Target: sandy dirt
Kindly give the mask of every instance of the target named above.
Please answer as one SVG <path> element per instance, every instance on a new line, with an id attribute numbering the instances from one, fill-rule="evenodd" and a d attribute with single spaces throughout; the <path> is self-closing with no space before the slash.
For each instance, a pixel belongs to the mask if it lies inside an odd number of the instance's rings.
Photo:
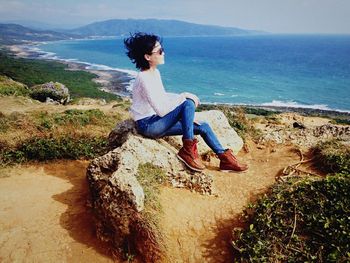
<path id="1" fill-rule="evenodd" d="M 86 204 L 89 193 L 85 175 L 88 161 L 61 161 L 53 163 L 19 166 L 0 171 L 0 262 L 113 262 L 112 258 L 107 245 L 98 241 L 95 234 L 92 216 Z M 164 188 L 161 193 L 161 202 L 164 209 L 161 224 L 162 231 L 165 235 L 168 250 L 169 262 L 230 262 L 233 258 L 230 243 L 231 231 L 233 227 L 242 224 L 237 218 L 246 205 L 275 181 L 275 176 L 286 166 L 299 160 L 298 153 L 287 147 L 259 149 L 252 143 L 249 153 L 244 153 L 239 157 L 250 165 L 249 171 L 245 173 L 223 173 L 216 170 L 218 162 L 215 157 L 207 164 L 214 176 L 214 183 L 217 196 L 205 196 L 182 189 Z"/>
<path id="2" fill-rule="evenodd" d="M 218 160 L 212 160 L 209 168 L 214 176 L 214 180 L 215 190 L 218 196 L 205 196 L 182 189 L 175 189 L 167 188 L 163 189 L 161 197 L 164 213 L 162 224 L 162 228 L 167 240 L 166 244 L 168 248 L 169 262 L 233 262 L 233 250 L 230 245 L 232 229 L 236 226 L 242 226 L 239 216 L 247 204 L 255 199 L 271 185 L 275 182 L 275 178 L 285 166 L 295 163 L 299 161 L 299 156 L 292 148 L 288 147 L 257 149 L 255 145 L 251 145 L 251 149 L 249 153 L 243 154 L 239 157 L 250 165 L 248 172 L 242 173 L 224 173 L 217 171 Z"/>
<path id="3" fill-rule="evenodd" d="M 0 171 L 0 262 L 113 262 L 107 246 L 96 239 L 91 215 L 86 205 L 86 201 L 89 193 L 85 173 L 88 162 L 80 161 L 61 161 L 59 162 L 36 165 L 21 166 Z"/>
<path id="4" fill-rule="evenodd" d="M 15 112 L 24 114 L 26 113 L 43 111 L 48 113 L 63 112 L 70 109 L 88 110 L 97 108 L 104 112 L 110 112 L 113 108 L 116 103 L 115 102 L 107 103 L 104 105 L 98 104 L 98 100 L 91 99 L 91 103 L 87 105 L 74 105 L 76 104 L 68 105 L 61 105 L 42 103 L 38 101 L 29 98 L 23 97 L 16 97 L 10 96 L 2 97 L 0 96 L 1 113 L 6 114 L 10 114 Z"/>

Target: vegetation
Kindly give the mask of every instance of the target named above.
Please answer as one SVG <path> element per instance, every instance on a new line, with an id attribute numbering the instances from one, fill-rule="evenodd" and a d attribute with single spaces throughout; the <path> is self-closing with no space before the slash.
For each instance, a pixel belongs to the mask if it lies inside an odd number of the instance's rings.
<path id="1" fill-rule="evenodd" d="M 160 186 L 165 184 L 168 181 L 165 173 L 161 168 L 150 163 L 139 165 L 138 170 L 137 178 L 144 191 L 145 197 L 145 205 L 144 209 L 141 213 L 140 219 L 137 222 L 137 238 L 133 241 L 138 244 L 133 244 L 138 247 L 143 246 L 140 250 L 144 251 L 143 255 L 145 258 L 145 262 L 160 262 L 164 255 L 165 250 L 164 243 L 164 238 L 159 228 L 160 216 L 162 210 L 159 199 L 160 191 Z M 128 251 L 128 256 L 130 256 L 130 251 Z"/>
<path id="2" fill-rule="evenodd" d="M 167 182 L 167 178 L 165 172 L 161 168 L 150 163 L 146 163 L 139 166 L 138 171 L 137 178 L 143 189 L 145 194 L 145 214 L 151 214 L 155 211 L 156 212 L 161 212 L 161 207 L 159 202 L 158 197 L 160 193 L 160 186 L 165 184 Z M 151 215 L 152 216 L 146 216 L 153 220 L 157 218 L 157 216 Z"/>
<path id="3" fill-rule="evenodd" d="M 349 216 L 350 206 L 350 174 L 338 174 L 321 180 L 317 179 L 292 180 L 288 182 L 275 185 L 270 193 L 250 207 L 252 214 L 247 210 L 245 214 L 248 229 L 244 231 L 235 229 L 234 234 L 237 240 L 232 243 L 239 252 L 238 261 L 247 262 L 348 262 L 350 258 L 350 220 Z"/>
<path id="4" fill-rule="evenodd" d="M 30 91 L 27 86 L 21 83 L 14 81 L 11 79 L 5 76 L 0 75 L 0 95 L 7 96 L 29 96 L 30 92 Z"/>
<path id="5" fill-rule="evenodd" d="M 50 81 L 59 82 L 65 85 L 69 90 L 72 98 L 79 97 L 102 98 L 108 100 L 120 100 L 119 96 L 99 90 L 99 85 L 91 80 L 96 77 L 96 75 L 83 71 L 72 71 L 66 70 L 67 66 L 61 63 L 50 61 L 16 58 L 0 50 L 0 75 L 4 75 L 24 84 L 30 87 L 38 84 L 42 84 Z"/>
<path id="6" fill-rule="evenodd" d="M 246 229 L 234 229 L 234 237 L 233 246 L 237 252 L 237 261 L 244 262 L 350 262 L 350 173 L 350 151 L 347 146 L 338 141 L 332 141 L 320 144 L 316 147 L 317 165 L 321 168 L 334 173 L 322 178 L 309 177 L 304 179 L 293 178 L 286 182 L 277 184 L 255 204 L 251 204 L 244 212 L 244 221 L 247 227 Z"/>
<path id="7" fill-rule="evenodd" d="M 330 140 L 332 141 L 325 142 L 318 144 L 315 148 L 316 164 L 320 169 L 330 173 L 343 173 L 350 174 L 350 149 L 349 145 L 341 141 L 337 140 Z"/>
<path id="8" fill-rule="evenodd" d="M 121 116 L 117 113 L 107 115 L 98 109 L 84 110 L 71 109 L 63 112 L 50 113 L 46 112 L 36 112 L 25 114 L 15 112 L 9 115 L 0 113 L 0 133 L 1 137 L 0 142 L 0 165 L 6 165 L 24 162 L 32 160 L 37 160 L 41 161 L 66 158 L 67 159 L 90 158 L 103 154 L 108 151 L 107 144 L 107 135 L 113 127 L 116 121 L 120 120 Z"/>
<path id="9" fill-rule="evenodd" d="M 68 135 L 57 137 L 34 137 L 23 142 L 14 149 L 5 149 L 8 147 L 2 147 L 0 154 L 0 165 L 5 165 L 9 164 L 26 162 L 31 160 L 44 161 L 55 159 L 68 159 L 91 158 L 99 156 L 106 153 L 108 148 L 108 142 L 105 137 L 75 136 Z"/>
<path id="10" fill-rule="evenodd" d="M 335 124 L 346 125 L 350 125 L 350 119 L 337 118 L 333 118 L 330 123 Z"/>
<path id="11" fill-rule="evenodd" d="M 219 110 L 223 112 L 227 118 L 231 127 L 233 127 L 238 134 L 244 139 L 248 136 L 249 136 L 253 138 L 257 138 L 259 136 L 259 132 L 253 125 L 252 121 L 247 118 L 246 115 L 246 108 L 242 107 L 231 106 L 221 105 L 200 105 L 197 110 L 199 111 L 214 110 Z M 255 111 L 255 114 L 259 112 L 263 114 L 267 114 L 266 111 L 262 110 L 263 111 L 258 110 L 260 111 Z"/>

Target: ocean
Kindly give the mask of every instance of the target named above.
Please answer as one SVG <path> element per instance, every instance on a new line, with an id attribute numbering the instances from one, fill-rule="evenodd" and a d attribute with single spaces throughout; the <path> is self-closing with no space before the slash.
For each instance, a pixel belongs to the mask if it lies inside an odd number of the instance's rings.
<path id="1" fill-rule="evenodd" d="M 165 64 L 159 67 L 166 91 L 179 93 L 185 91 L 196 93 L 203 103 L 215 103 L 296 107 L 343 111 L 350 112 L 350 35 L 261 35 L 257 36 L 187 37 L 164 37 L 162 43 L 165 50 Z M 90 68 L 97 69 L 121 70 L 135 76 L 137 71 L 126 55 L 122 37 L 112 39 L 59 41 L 41 44 L 39 48 L 47 53 L 47 57 L 88 63 Z"/>

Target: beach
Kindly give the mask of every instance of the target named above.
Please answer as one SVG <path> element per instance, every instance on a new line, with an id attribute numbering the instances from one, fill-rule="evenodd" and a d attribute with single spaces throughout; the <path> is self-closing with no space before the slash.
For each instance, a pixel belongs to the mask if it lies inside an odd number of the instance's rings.
<path id="1" fill-rule="evenodd" d="M 39 59 L 58 62 L 67 65 L 67 70 L 78 71 L 87 71 L 98 76 L 93 80 L 97 83 L 101 85 L 101 90 L 118 95 L 122 97 L 130 97 L 130 81 L 132 80 L 132 76 L 130 74 L 120 71 L 116 70 L 88 69 L 92 65 L 85 63 L 72 61 L 60 59 L 49 58 L 47 52 L 42 51 L 36 47 L 39 43 L 30 43 L 32 44 L 18 45 L 10 45 L 5 47 L 18 58 Z"/>

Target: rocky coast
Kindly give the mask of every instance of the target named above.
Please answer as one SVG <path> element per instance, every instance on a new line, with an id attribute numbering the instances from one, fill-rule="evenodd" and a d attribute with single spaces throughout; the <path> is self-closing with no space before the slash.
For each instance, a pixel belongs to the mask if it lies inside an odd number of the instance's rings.
<path id="1" fill-rule="evenodd" d="M 236 130 L 247 131 L 243 142 L 240 138 L 238 158 L 250 165 L 246 173 L 223 173 L 218 170 L 219 161 L 214 154 L 207 153 L 201 140 L 199 151 L 206 166 L 205 174 L 190 174 L 175 157 L 180 140 L 151 140 L 134 135 L 132 127 L 126 127 L 130 116 L 127 110 L 130 105 L 129 99 L 109 102 L 91 99 L 90 103 L 83 103 L 83 99 L 72 104 L 60 105 L 39 102 L 27 97 L 15 96 L 0 96 L 1 113 L 0 120 L 7 125 L 1 131 L 1 143 L 17 140 L 19 144 L 32 137 L 51 139 L 59 134 L 76 138 L 79 133 L 93 137 L 102 136 L 114 139 L 114 149 L 96 159 L 82 160 L 56 160 L 25 163 L 0 169 L 0 228 L 2 235 L 0 239 L 0 262 L 123 262 L 122 257 L 116 259 L 114 246 L 100 241 L 109 236 L 104 231 L 118 230 L 122 224 L 114 225 L 125 213 L 114 213 L 122 210 L 117 198 L 112 195 L 123 191 L 132 196 L 132 192 L 127 188 L 129 180 L 140 174 L 138 164 L 149 161 L 165 168 L 168 183 L 160 187 L 158 200 L 163 210 L 159 215 L 159 230 L 162 234 L 168 260 L 163 262 L 232 262 L 235 258 L 232 243 L 232 229 L 243 226 L 241 215 L 249 203 L 255 201 L 278 181 L 291 175 L 285 175 L 286 168 L 293 169 L 294 176 L 313 174 L 320 179 L 325 173 L 315 168 L 311 149 L 319 142 L 334 139 L 341 139 L 348 145 L 350 138 L 350 125 L 332 124 L 329 115 L 349 121 L 349 113 L 295 108 L 248 106 L 255 110 L 239 119 L 234 105 L 222 109 L 228 119 L 224 118 L 222 113 L 208 114 L 224 121 L 230 129 L 238 123 Z M 95 81 L 101 84 L 102 89 L 129 97 L 127 86 L 130 80 L 123 72 L 90 69 L 88 64 L 58 60 L 68 66 L 68 70 L 82 70 L 94 73 L 98 76 Z M 124 256 L 130 262 L 141 262 L 150 251 L 141 248 L 124 247 Z M 11 46 L 10 50 L 20 57 L 44 59 L 43 55 L 21 46 Z M 77 118 L 85 112 L 96 113 L 89 123 L 76 127 L 74 122 L 69 122 L 75 112 Z M 219 122 L 216 133 L 222 131 L 224 136 L 232 137 L 223 124 Z M 129 218 L 142 223 L 135 226 L 143 226 L 149 221 L 141 221 L 138 211 Z M 141 231 L 136 234 L 136 243 L 146 243 Z M 259 130 L 258 139 L 249 136 L 252 130 Z M 259 111 L 268 110 L 273 115 L 261 115 Z M 143 190 L 138 186 L 138 196 L 143 196 Z M 124 203 L 127 207 L 133 203 L 126 199 Z M 119 238 L 112 234 L 108 239 Z M 181 176 L 174 178 L 174 171 Z M 125 227 L 123 234 L 130 234 Z M 225 143 L 230 149 L 235 146 Z M 121 190 L 115 187 L 119 185 L 123 186 Z M 203 105 L 209 107 L 223 105 Z M 211 118 L 204 116 L 206 122 Z M 115 123 L 117 129 L 111 130 Z M 138 206 L 144 205 L 143 200 Z M 101 216 L 96 220 L 96 214 Z M 60 122 L 66 119 L 67 123 Z"/>
<path id="2" fill-rule="evenodd" d="M 41 59 L 55 61 L 67 65 L 67 70 L 86 71 L 96 75 L 95 82 L 101 85 L 101 90 L 118 95 L 126 99 L 130 98 L 131 92 L 131 85 L 135 76 L 123 71 L 112 69 L 98 69 L 91 66 L 91 64 L 81 62 L 77 62 L 73 60 L 66 60 L 60 59 L 45 52 L 36 47 L 40 43 L 36 42 L 31 42 L 24 45 L 12 45 L 6 46 L 6 49 L 20 58 Z M 240 106 L 256 109 L 261 109 L 278 113 L 287 112 L 292 112 L 307 116 L 322 116 L 332 118 L 339 118 L 350 122 L 350 112 L 346 111 L 327 110 L 314 108 L 293 107 L 287 106 L 272 106 L 260 105 L 222 104 L 225 106 L 241 107 Z M 216 103 L 213 105 L 221 105 Z"/>
<path id="3" fill-rule="evenodd" d="M 33 42 L 33 43 L 22 45 L 10 45 L 5 48 L 11 53 L 20 58 L 37 59 L 41 59 L 45 60 L 54 61 L 67 65 L 67 70 L 80 71 L 86 71 L 96 75 L 95 82 L 101 85 L 101 90 L 115 94 L 124 97 L 130 96 L 130 81 L 134 78 L 130 74 L 121 71 L 109 69 L 104 70 L 102 69 L 92 69 L 91 64 L 69 60 L 60 59 L 47 53 L 42 51 L 36 47 L 39 43 Z"/>

